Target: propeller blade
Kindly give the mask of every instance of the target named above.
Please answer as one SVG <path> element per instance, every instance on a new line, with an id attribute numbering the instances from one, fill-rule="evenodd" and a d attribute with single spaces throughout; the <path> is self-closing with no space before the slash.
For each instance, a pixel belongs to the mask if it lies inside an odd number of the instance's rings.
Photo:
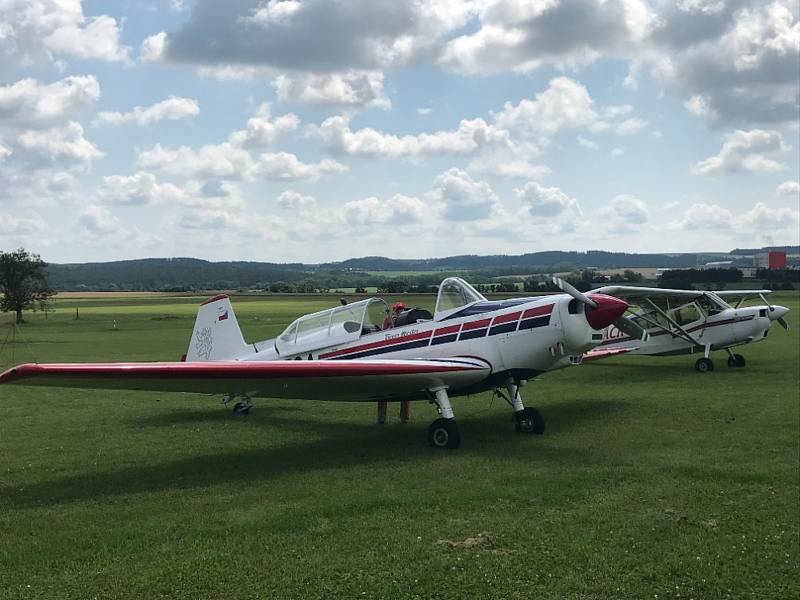
<path id="1" fill-rule="evenodd" d="M 598 304 L 593 300 L 578 290 L 572 285 L 560 278 L 553 276 L 552 279 L 553 283 L 560 289 L 580 302 L 592 308 L 597 308 Z"/>
<path id="2" fill-rule="evenodd" d="M 783 317 L 778 317 L 777 322 L 788 332 L 790 329 L 789 325 Z"/>
<path id="3" fill-rule="evenodd" d="M 627 317 L 621 317 L 613 322 L 616 327 L 627 335 L 637 340 L 645 341 L 649 336 L 646 330 L 638 325 Z"/>

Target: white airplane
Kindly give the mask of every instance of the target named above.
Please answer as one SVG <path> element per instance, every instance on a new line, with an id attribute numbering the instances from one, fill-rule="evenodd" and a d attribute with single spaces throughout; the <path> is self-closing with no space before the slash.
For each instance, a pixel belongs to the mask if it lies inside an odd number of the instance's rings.
<path id="1" fill-rule="evenodd" d="M 461 441 L 449 398 L 493 389 L 513 407 L 517 432 L 542 434 L 546 425 L 538 410 L 524 406 L 519 389 L 529 380 L 549 370 L 569 365 L 564 358 L 588 351 L 602 341 L 601 331 L 628 310 L 627 302 L 602 294 L 584 294 L 561 281 L 565 294 L 490 302 L 461 278 L 447 278 L 440 285 L 434 314 L 416 308 L 402 313 L 390 330 L 379 328 L 389 307 L 383 299 L 372 298 L 299 317 L 279 337 L 249 344 L 244 340 L 228 296 L 222 295 L 207 300 L 199 309 L 187 354 L 182 362 L 66 364 L 24 364 L 0 374 L 0 384 L 9 384 L 221 394 L 225 403 L 236 398 L 234 412 L 249 413 L 252 398 L 259 397 L 361 401 L 426 399 L 436 404 L 440 416 L 428 429 L 428 443 L 437 448 L 456 448 Z"/>
<path id="2" fill-rule="evenodd" d="M 714 364 L 710 356 L 710 351 L 725 350 L 728 354 L 727 366 L 735 368 L 745 367 L 746 361 L 742 355 L 733 353 L 732 348 L 761 341 L 767 338 L 772 323 L 776 321 L 788 331 L 789 327 L 784 317 L 789 311 L 786 307 L 770 304 L 765 297 L 771 290 L 713 291 L 680 290 L 623 286 L 606 286 L 590 292 L 614 296 L 627 302 L 631 307 L 628 314 L 603 330 L 603 339 L 597 348 L 584 354 L 581 361 L 589 361 L 624 353 L 661 356 L 702 352 L 703 356 L 695 362 L 695 369 L 700 372 L 713 372 Z M 743 307 L 742 303 L 750 297 L 760 297 L 765 305 Z"/>

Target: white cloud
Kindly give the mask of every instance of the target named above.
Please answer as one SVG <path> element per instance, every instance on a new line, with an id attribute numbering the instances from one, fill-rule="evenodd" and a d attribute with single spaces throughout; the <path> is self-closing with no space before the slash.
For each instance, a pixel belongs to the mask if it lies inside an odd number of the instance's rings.
<path id="1" fill-rule="evenodd" d="M 530 215 L 536 217 L 555 217 L 566 214 L 576 217 L 581 215 L 581 210 L 577 200 L 569 196 L 557 187 L 545 187 L 535 182 L 529 182 L 522 188 L 514 188 L 514 194 L 526 207 Z"/>
<path id="2" fill-rule="evenodd" d="M 423 202 L 417 198 L 397 194 L 388 200 L 382 201 L 374 197 L 370 197 L 345 203 L 341 210 L 341 215 L 344 222 L 350 225 L 372 225 L 381 224 L 402 225 L 422 222 L 428 210 Z"/>
<path id="3" fill-rule="evenodd" d="M 143 40 L 140 50 L 139 60 L 143 62 L 157 62 L 163 60 L 163 56 L 167 38 L 166 32 L 162 32 L 149 36 Z"/>
<path id="4" fill-rule="evenodd" d="M 183 191 L 172 183 L 159 184 L 156 180 L 155 176 L 150 173 L 141 171 L 129 176 L 115 175 L 104 177 L 100 192 L 104 200 L 113 204 L 140 205 L 162 202 L 180 201 L 184 195 Z"/>
<path id="5" fill-rule="evenodd" d="M 300 10 L 302 6 L 300 2 L 296 0 L 267 0 L 254 10 L 251 16 L 244 18 L 256 24 L 265 25 L 269 25 L 276 24 L 285 25 L 291 20 L 291 16 Z"/>
<path id="6" fill-rule="evenodd" d="M 127 61 L 129 49 L 119 44 L 120 30 L 115 18 L 105 15 L 90 17 L 84 16 L 80 0 L 4 0 L 0 5 L 0 72 L 8 65 L 27 66 L 39 63 L 57 63 L 57 56 L 74 56 L 79 58 L 115 62 Z"/>
<path id="7" fill-rule="evenodd" d="M 750 210 L 737 219 L 736 224 L 740 229 L 751 231 L 755 234 L 774 234 L 780 232 L 786 235 L 797 235 L 800 224 L 800 211 L 790 208 L 770 208 L 766 204 L 759 202 Z"/>
<path id="8" fill-rule="evenodd" d="M 283 152 L 261 154 L 253 166 L 252 172 L 253 176 L 271 180 L 297 180 L 302 179 L 315 180 L 326 174 L 338 174 L 348 171 L 347 167 L 336 161 L 328 159 L 324 159 L 317 163 L 308 164 L 300 161 L 295 154 Z"/>
<path id="9" fill-rule="evenodd" d="M 719 154 L 702 160 L 693 167 L 693 172 L 700 175 L 708 175 L 718 173 L 756 172 L 771 172 L 783 169 L 784 165 L 766 156 L 766 154 L 772 154 L 788 150 L 779 131 L 756 130 L 746 131 L 738 130 L 723 137 L 723 143 Z"/>
<path id="10" fill-rule="evenodd" d="M 780 184 L 776 189 L 776 193 L 779 195 L 796 195 L 800 194 L 800 182 L 796 181 L 789 180 Z"/>
<path id="11" fill-rule="evenodd" d="M 98 236 L 103 236 L 118 232 L 120 228 L 120 224 L 117 218 L 112 215 L 106 208 L 96 205 L 87 205 L 78 218 L 78 223 L 91 234 Z"/>
<path id="12" fill-rule="evenodd" d="M 685 108 L 692 114 L 699 117 L 707 119 L 709 121 L 714 121 L 718 119 L 719 115 L 710 105 L 709 98 L 701 95 L 694 95 L 684 102 Z"/>
<path id="13" fill-rule="evenodd" d="M 270 119 L 270 104 L 263 104 L 258 107 L 257 116 L 248 119 L 246 129 L 234 132 L 229 137 L 229 141 L 236 146 L 250 148 L 256 148 L 270 145 L 283 135 L 298 128 L 301 120 L 293 113 L 289 113 Z"/>
<path id="14" fill-rule="evenodd" d="M 612 149 L 611 154 L 614 157 L 618 157 L 623 155 L 626 151 L 624 148 L 616 147 Z"/>
<path id="15" fill-rule="evenodd" d="M 433 199 L 442 203 L 443 207 L 443 217 L 449 221 L 470 221 L 488 218 L 499 206 L 499 199 L 487 182 L 474 180 L 463 170 L 456 168 L 452 168 L 437 177 L 430 193 Z"/>
<path id="16" fill-rule="evenodd" d="M 310 74 L 280 74 L 274 79 L 273 84 L 279 101 L 338 107 L 367 107 L 387 110 L 392 107 L 390 100 L 384 95 L 383 84 L 384 74 L 377 71 L 358 71 L 353 70 L 342 73 Z"/>
<path id="17" fill-rule="evenodd" d="M 487 146 L 494 145 L 508 145 L 509 133 L 487 123 L 483 119 L 461 120 L 457 131 L 440 131 L 415 135 L 396 136 L 368 128 L 352 131 L 349 126 L 349 118 L 342 116 L 335 116 L 325 120 L 316 130 L 328 150 L 334 153 L 369 157 L 398 158 L 432 155 L 460 155 L 471 154 Z"/>
<path id="18" fill-rule="evenodd" d="M 52 163 L 62 162 L 71 163 L 85 163 L 105 155 L 96 146 L 83 137 L 83 128 L 78 122 L 70 122 L 62 127 L 56 127 L 46 130 L 30 130 L 23 133 L 18 137 L 17 141 L 20 147 L 40 158 Z"/>
<path id="19" fill-rule="evenodd" d="M 419 107 L 421 108 L 417 108 L 417 113 L 422 116 L 426 116 L 430 115 L 433 111 L 433 109 L 429 107 Z"/>
<path id="20" fill-rule="evenodd" d="M 579 135 L 577 138 L 579 144 L 584 147 L 590 149 L 595 150 L 599 150 L 599 145 L 595 142 Z"/>
<path id="21" fill-rule="evenodd" d="M 641 200 L 629 194 L 622 194 L 614 197 L 610 204 L 597 211 L 597 222 L 602 223 L 604 230 L 616 233 L 629 233 L 638 232 L 649 219 L 649 211 L 646 204 Z"/>
<path id="22" fill-rule="evenodd" d="M 313 209 L 316 205 L 316 201 L 312 196 L 303 194 L 293 190 L 286 190 L 278 196 L 277 201 L 280 208 L 295 212 L 299 212 Z"/>
<path id="23" fill-rule="evenodd" d="M 506 71 L 530 71 L 547 64 L 562 68 L 572 68 L 592 62 L 601 56 L 625 56 L 649 33 L 656 18 L 647 5 L 639 0 L 546 0 L 539 2 L 524 2 L 517 0 L 486 0 L 475 5 L 479 19 L 478 31 L 459 35 L 448 42 L 439 60 L 446 68 L 472 75 L 486 75 Z"/>
<path id="24" fill-rule="evenodd" d="M 632 135 L 637 133 L 649 125 L 647 120 L 638 117 L 634 117 L 625 120 L 615 126 L 615 132 L 619 135 Z"/>
<path id="25" fill-rule="evenodd" d="M 100 97 L 100 85 L 93 75 L 86 76 L 70 76 L 51 84 L 43 84 L 34 79 L 23 79 L 9 85 L 0 86 L 0 126 L 18 129 L 27 128 L 39 128 L 61 123 L 66 119 L 74 116 L 84 110 Z"/>
<path id="26" fill-rule="evenodd" d="M 118 125 L 130 121 L 134 121 L 140 125 L 149 125 L 164 120 L 177 120 L 195 117 L 200 112 L 197 100 L 189 98 L 170 96 L 169 98 L 148 107 L 137 106 L 129 112 L 125 113 L 106 111 L 98 113 L 95 123 L 100 124 Z"/>
<path id="27" fill-rule="evenodd" d="M 1 163 L 9 156 L 14 152 L 9 148 L 0 144 L 0 163 Z"/>
<path id="28" fill-rule="evenodd" d="M 688 230 L 700 230 L 709 229 L 726 230 L 731 228 L 733 223 L 733 216 L 730 211 L 716 204 L 698 203 L 694 203 L 686 212 L 683 219 L 678 223 L 681 228 Z"/>

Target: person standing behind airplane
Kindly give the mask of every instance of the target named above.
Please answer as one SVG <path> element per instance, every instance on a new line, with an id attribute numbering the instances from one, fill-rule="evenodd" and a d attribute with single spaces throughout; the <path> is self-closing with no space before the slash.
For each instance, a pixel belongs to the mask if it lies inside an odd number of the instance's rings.
<path id="1" fill-rule="evenodd" d="M 401 312 L 406 309 L 406 305 L 402 302 L 398 301 L 393 304 L 391 314 L 387 313 L 382 326 L 383 331 L 389 329 L 395 326 L 396 321 Z M 379 401 L 377 411 L 377 424 L 385 424 L 387 415 L 387 409 L 388 403 L 385 401 Z M 403 424 L 408 423 L 410 416 L 410 405 L 409 401 L 401 401 L 400 412 L 400 422 Z"/>

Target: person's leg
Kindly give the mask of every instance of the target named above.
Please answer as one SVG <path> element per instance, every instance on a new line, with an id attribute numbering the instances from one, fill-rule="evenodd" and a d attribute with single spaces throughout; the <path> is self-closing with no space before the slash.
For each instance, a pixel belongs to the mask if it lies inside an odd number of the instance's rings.
<path id="1" fill-rule="evenodd" d="M 387 414 L 387 401 L 379 401 L 377 409 L 377 424 L 383 424 L 386 422 Z"/>
<path id="2" fill-rule="evenodd" d="M 400 407 L 400 422 L 404 424 L 409 422 L 410 418 L 410 401 L 402 401 Z"/>

